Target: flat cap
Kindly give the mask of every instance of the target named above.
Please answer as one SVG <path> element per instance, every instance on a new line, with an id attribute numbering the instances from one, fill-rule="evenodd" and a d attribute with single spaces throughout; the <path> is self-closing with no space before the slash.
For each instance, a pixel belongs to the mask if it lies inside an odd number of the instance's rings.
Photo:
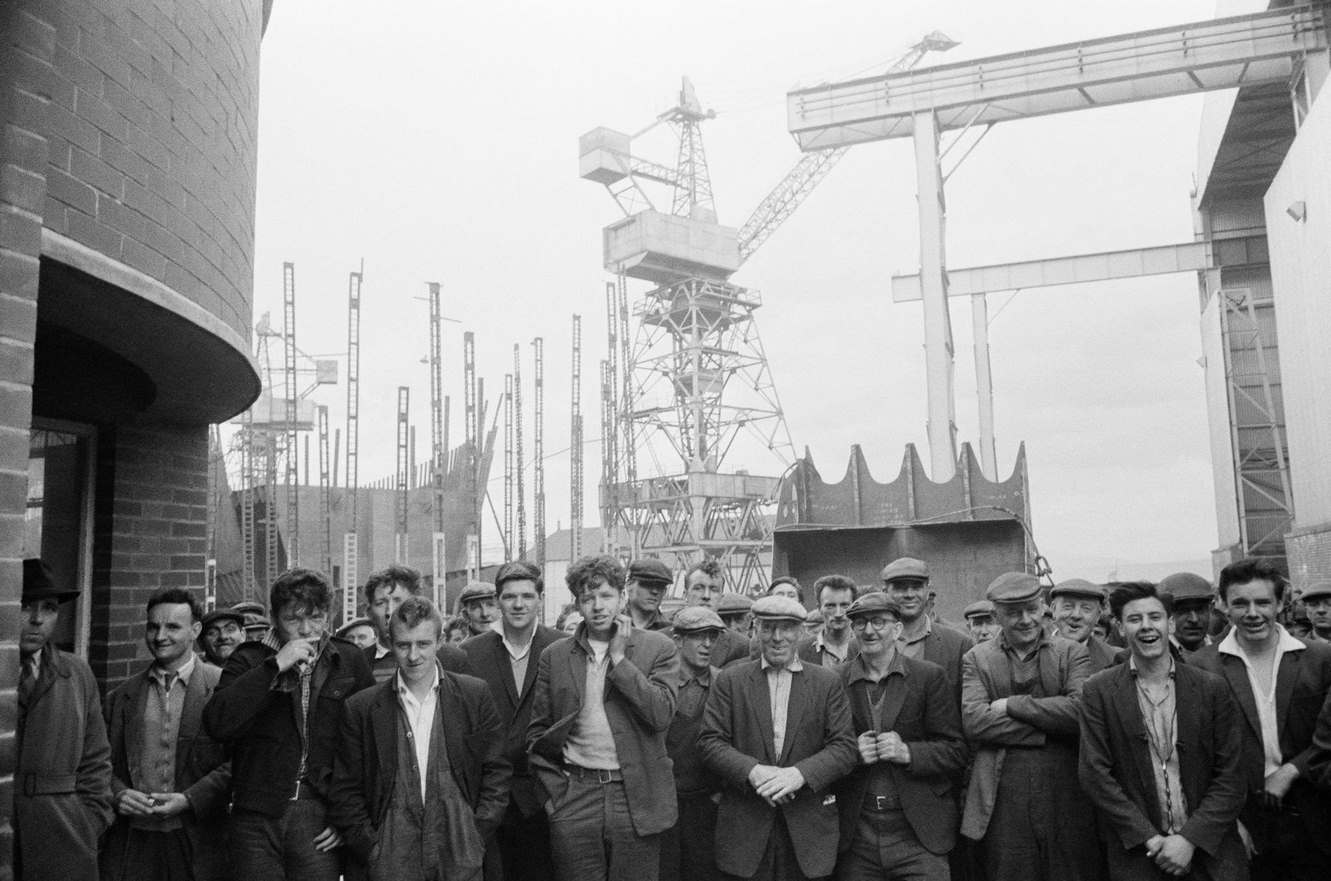
<path id="1" fill-rule="evenodd" d="M 770 621 L 786 621 L 801 623 L 805 621 L 807 613 L 803 606 L 795 599 L 783 596 L 767 596 L 758 599 L 753 603 L 751 610 L 756 619 Z"/>
<path id="2" fill-rule="evenodd" d="M 241 613 L 246 616 L 255 615 L 263 617 L 267 615 L 267 610 L 262 603 L 254 601 L 243 601 L 232 605 L 231 610 Z"/>
<path id="3" fill-rule="evenodd" d="M 643 558 L 631 562 L 628 568 L 627 581 L 637 581 L 646 585 L 670 585 L 674 580 L 673 573 L 661 560 L 653 558 Z"/>
<path id="4" fill-rule="evenodd" d="M 984 615 L 993 616 L 996 610 L 993 602 L 986 599 L 973 602 L 966 606 L 963 611 L 963 617 L 968 619 L 974 616 L 980 616 Z"/>
<path id="5" fill-rule="evenodd" d="M 467 584 L 463 589 L 459 597 L 459 602 L 464 604 L 473 600 L 490 599 L 494 599 L 497 593 L 495 585 L 492 583 L 478 581 Z"/>
<path id="6" fill-rule="evenodd" d="M 901 579 L 927 580 L 930 576 L 927 564 L 921 560 L 909 557 L 901 557 L 885 566 L 881 574 L 881 581 L 886 582 Z"/>
<path id="7" fill-rule="evenodd" d="M 725 625 L 717 613 L 710 608 L 698 606 L 680 608 L 676 613 L 672 621 L 673 630 L 678 633 L 696 633 L 710 631 L 720 631 L 725 629 Z"/>
<path id="8" fill-rule="evenodd" d="M 1107 592 L 1104 587 L 1082 579 L 1068 579 L 1057 584 L 1049 591 L 1050 598 L 1061 596 L 1085 597 L 1103 602 L 1107 596 Z"/>
<path id="9" fill-rule="evenodd" d="M 215 609 L 205 614 L 202 619 L 201 626 L 204 631 L 219 621 L 229 620 L 234 622 L 239 626 L 243 627 L 245 623 L 245 614 L 235 609 L 224 609 Z"/>
<path id="10" fill-rule="evenodd" d="M 28 558 L 23 561 L 23 579 L 21 603 L 25 604 L 39 600 L 52 599 L 61 602 L 77 597 L 81 592 L 77 587 L 63 587 L 56 584 L 52 570 L 47 563 L 37 558 Z"/>
<path id="11" fill-rule="evenodd" d="M 804 619 L 806 624 L 820 624 L 824 623 L 824 617 L 820 608 L 816 607 L 807 612 Z"/>
<path id="12" fill-rule="evenodd" d="M 368 618 L 363 617 L 354 619 L 344 624 L 336 630 L 335 636 L 343 637 L 353 629 L 359 626 L 369 626 L 373 627 L 373 622 Z"/>
<path id="13" fill-rule="evenodd" d="M 852 618 L 879 613 L 887 613 L 893 616 L 896 620 L 900 621 L 900 606 L 885 593 L 880 591 L 862 595 L 851 604 L 846 613 L 847 617 Z"/>
<path id="14" fill-rule="evenodd" d="M 1331 581 L 1320 580 L 1312 583 L 1302 592 L 1301 599 L 1305 602 L 1312 599 L 1331 597 Z"/>
<path id="15" fill-rule="evenodd" d="M 1040 592 L 1039 580 L 1032 574 L 1020 572 L 1008 572 L 1000 575 L 991 582 L 986 591 L 985 598 L 996 604 L 1025 602 L 1038 596 Z"/>
<path id="16" fill-rule="evenodd" d="M 1157 589 L 1163 593 L 1169 593 L 1175 602 L 1197 599 L 1214 599 L 1214 593 L 1211 583 L 1200 575 L 1186 572 L 1182 572 L 1168 575 L 1159 582 Z"/>
<path id="17" fill-rule="evenodd" d="M 725 592 L 717 603 L 717 612 L 723 615 L 750 612 L 754 603 L 753 599 L 743 594 L 732 592 Z"/>

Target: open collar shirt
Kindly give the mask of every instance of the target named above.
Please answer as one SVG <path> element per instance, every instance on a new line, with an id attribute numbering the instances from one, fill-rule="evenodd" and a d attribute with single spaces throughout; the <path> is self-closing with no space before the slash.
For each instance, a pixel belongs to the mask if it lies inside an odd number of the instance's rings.
<path id="1" fill-rule="evenodd" d="M 509 640 L 506 632 L 500 621 L 497 630 L 510 659 L 511 670 L 515 683 L 516 691 L 521 694 L 525 680 L 532 647 L 536 631 L 536 624 L 532 625 L 530 632 L 525 643 L 521 645 L 515 644 Z"/>
<path id="2" fill-rule="evenodd" d="M 792 661 L 784 667 L 774 667 L 764 657 L 761 661 L 761 667 L 766 673 L 773 724 L 773 732 L 774 754 L 779 757 L 783 751 L 788 715 L 788 707 L 793 674 L 803 672 L 803 661 L 796 655 Z"/>
<path id="3" fill-rule="evenodd" d="M 1151 764 L 1162 825 L 1164 834 L 1177 834 L 1182 830 L 1189 813 L 1181 782 L 1178 748 L 1176 697 L 1176 666 L 1171 655 L 1165 695 L 1161 702 L 1155 703 L 1140 684 L 1135 658 L 1129 657 L 1129 668 L 1132 680 L 1137 692 L 1138 705 L 1149 733 L 1148 747 L 1151 751 Z"/>
<path id="4" fill-rule="evenodd" d="M 439 663 L 435 662 L 434 679 L 424 699 L 418 699 L 404 681 L 400 670 L 395 676 L 395 689 L 404 718 L 407 724 L 408 736 L 415 754 L 422 800 L 424 802 L 426 795 L 430 745 L 433 727 L 437 713 L 441 677 Z"/>
<path id="5" fill-rule="evenodd" d="M 1276 702 L 1276 684 L 1281 661 L 1285 653 L 1305 650 L 1307 646 L 1297 638 L 1288 633 L 1283 626 L 1275 624 L 1279 634 L 1271 666 L 1269 691 L 1263 688 L 1252 659 L 1242 649 L 1233 630 L 1220 642 L 1217 652 L 1237 657 L 1244 663 L 1259 718 L 1265 758 L 1264 776 L 1269 776 L 1281 766 L 1283 758 L 1280 746 Z"/>

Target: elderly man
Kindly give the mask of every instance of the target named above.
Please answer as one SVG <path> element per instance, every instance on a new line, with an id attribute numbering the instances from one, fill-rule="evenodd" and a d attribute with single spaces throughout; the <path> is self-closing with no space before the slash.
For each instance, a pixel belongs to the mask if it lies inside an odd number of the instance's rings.
<path id="1" fill-rule="evenodd" d="M 378 641 L 378 634 L 373 621 L 367 617 L 363 617 L 350 620 L 337 629 L 336 635 L 354 644 L 363 650 L 374 646 Z"/>
<path id="2" fill-rule="evenodd" d="M 1170 640 L 1175 649 L 1185 658 L 1212 642 L 1209 632 L 1215 595 L 1210 582 L 1198 575 L 1182 572 L 1168 575 L 1158 583 L 1158 592 L 1171 596 L 1172 602 L 1171 619 L 1173 623 L 1173 633 Z"/>
<path id="3" fill-rule="evenodd" d="M 1331 641 L 1331 581 L 1315 581 L 1303 592 L 1302 599 L 1311 624 L 1310 640 L 1326 643 Z"/>
<path id="4" fill-rule="evenodd" d="M 261 641 L 267 634 L 271 626 L 265 609 L 262 603 L 254 601 L 243 601 L 232 605 L 232 610 L 243 614 L 243 628 L 245 632 L 245 641 Z"/>
<path id="5" fill-rule="evenodd" d="M 850 623 L 845 613 L 858 596 L 858 588 L 854 581 L 843 575 L 832 574 L 819 577 L 812 586 L 823 621 L 822 629 L 817 635 L 805 641 L 799 648 L 799 657 L 804 663 L 834 667 L 852 658 L 857 652 Z"/>
<path id="6" fill-rule="evenodd" d="M 723 877 L 775 881 L 802 881 L 830 876 L 835 864 L 839 832 L 838 809 L 831 786 L 855 766 L 857 755 L 850 711 L 840 678 L 834 670 L 803 662 L 796 653 L 806 610 L 797 602 L 785 597 L 767 596 L 753 603 L 762 657 L 727 668 L 715 678 L 706 705 L 699 745 L 705 764 L 724 784 L 715 839 L 726 846 L 718 849 L 717 863 Z"/>
<path id="7" fill-rule="evenodd" d="M 967 605 L 963 611 L 963 617 L 966 623 L 967 632 L 976 644 L 988 641 L 996 636 L 999 630 L 995 617 L 995 608 L 992 602 L 985 600 L 978 600 Z"/>
<path id="8" fill-rule="evenodd" d="M 989 881 L 1077 881 L 1098 878 L 1100 856 L 1097 848 L 1094 816 L 1076 784 L 1080 693 L 1091 666 L 1084 645 L 1047 635 L 1043 625 L 1044 608 L 1039 581 L 1031 574 L 1012 572 L 999 575 L 988 587 L 985 597 L 995 604 L 1001 631 L 997 638 L 972 648 L 963 659 L 961 712 L 965 734 L 976 751 L 965 804 L 962 833 L 980 842 Z"/>
<path id="9" fill-rule="evenodd" d="M 376 682 L 382 683 L 392 679 L 397 670 L 396 656 L 390 646 L 389 623 L 392 614 L 405 599 L 420 595 L 422 588 L 420 571 L 401 565 L 391 565 L 371 574 L 363 586 L 368 616 L 379 638 L 370 646 L 362 649 Z M 456 673 L 471 674 L 472 670 L 465 653 L 455 645 L 441 641 L 439 648 L 439 659 L 445 670 Z"/>
<path id="10" fill-rule="evenodd" d="M 899 650 L 906 656 L 916 660 L 926 660 L 939 665 L 947 672 L 949 683 L 959 702 L 961 690 L 961 658 L 975 644 L 971 638 L 949 627 L 938 625 L 928 615 L 930 573 L 926 562 L 915 558 L 903 557 L 888 564 L 880 573 L 885 593 L 896 602 L 900 610 L 901 632 L 898 638 Z"/>
<path id="11" fill-rule="evenodd" d="M 752 617 L 750 612 L 754 601 L 750 597 L 740 593 L 725 592 L 719 601 L 716 612 L 724 624 L 726 629 L 747 641 L 750 637 Z"/>
<path id="12" fill-rule="evenodd" d="M 244 613 L 231 609 L 216 609 L 205 614 L 201 622 L 201 632 L 198 642 L 202 649 L 205 660 L 219 668 L 223 667 L 234 650 L 246 639 L 244 627 L 245 620 Z"/>
<path id="13" fill-rule="evenodd" d="M 461 644 L 473 670 L 486 682 L 504 727 L 504 756 L 514 769 L 507 806 L 496 834 L 495 846 L 487 854 L 487 865 L 502 865 L 502 877 L 508 881 L 535 881 L 548 877 L 552 857 L 548 824 L 526 758 L 526 732 L 530 723 L 539 657 L 547 647 L 565 636 L 561 632 L 541 625 L 536 618 L 543 601 L 545 587 L 541 571 L 533 563 L 519 561 L 503 564 L 495 575 L 502 627 L 471 638 Z"/>
<path id="14" fill-rule="evenodd" d="M 230 771 L 221 746 L 200 732 L 202 711 L 218 683 L 221 669 L 198 660 L 191 649 L 201 630 L 201 606 L 187 589 L 167 588 L 155 592 L 146 604 L 145 640 L 153 662 L 107 695 L 105 712 L 111 748 L 114 804 L 118 817 L 100 853 L 103 881 L 158 879 L 162 881 L 227 881 L 231 876 L 225 836 L 217 833 L 225 822 L 230 795 Z"/>
<path id="15" fill-rule="evenodd" d="M 661 603 L 674 579 L 673 573 L 663 562 L 654 558 L 644 558 L 630 562 L 626 583 L 626 593 L 628 601 L 628 611 L 634 627 L 645 630 L 666 631 L 671 627 L 670 623 L 661 612 Z"/>
<path id="16" fill-rule="evenodd" d="M 1081 786 L 1101 814 L 1110 881 L 1127 881 L 1185 875 L 1219 881 L 1247 880 L 1247 859 L 1234 824 L 1245 798 L 1236 710 L 1223 679 L 1176 661 L 1169 650 L 1167 603 L 1150 583 L 1122 583 L 1108 599 L 1129 651 L 1128 662 L 1089 678 L 1083 689 L 1079 773 Z"/>
<path id="17" fill-rule="evenodd" d="M 883 878 L 909 878 L 921 881 L 949 881 L 949 853 L 955 845 L 959 818 L 955 788 L 968 761 L 959 712 L 941 666 L 908 658 L 898 650 L 899 611 L 895 601 L 882 592 L 859 597 L 848 611 L 860 650 L 858 657 L 838 669 L 849 698 L 860 757 L 856 770 L 837 785 L 840 814 L 840 860 L 837 873 L 840 881 L 876 881 Z"/>
<path id="18" fill-rule="evenodd" d="M 498 608 L 496 586 L 489 582 L 478 581 L 467 584 L 460 593 L 458 600 L 458 613 L 467 623 L 469 631 L 472 636 L 480 635 L 490 630 L 492 626 L 500 617 Z"/>
<path id="19" fill-rule="evenodd" d="M 98 877 L 98 840 L 112 821 L 111 768 L 107 735 L 94 676 L 85 660 L 56 648 L 52 640 L 64 602 L 76 598 L 80 590 L 56 584 L 50 566 L 35 558 L 23 561 L 23 581 L 18 629 L 20 670 L 15 740 L 12 828 L 15 877 L 21 881 L 82 881 Z"/>
<path id="20" fill-rule="evenodd" d="M 1055 585 L 1049 592 L 1054 627 L 1060 636 L 1081 644 L 1086 648 L 1090 658 L 1092 674 L 1113 665 L 1117 651 L 1095 634 L 1095 626 L 1103 614 L 1106 595 L 1105 587 L 1080 579 L 1069 579 Z"/>
<path id="21" fill-rule="evenodd" d="M 721 671 L 710 664 L 710 650 L 725 628 L 720 617 L 713 611 L 704 607 L 686 607 L 678 611 L 673 620 L 673 635 L 679 652 L 680 666 L 676 714 L 667 734 L 666 747 L 673 764 L 679 816 L 678 822 L 661 836 L 660 881 L 711 881 L 718 878 L 715 856 L 716 801 L 720 787 L 719 779 L 704 767 L 698 741 L 705 703 L 715 677 Z"/>
<path id="22" fill-rule="evenodd" d="M 1223 677 L 1243 715 L 1239 724 L 1243 742 L 1242 768 L 1248 784 L 1248 799 L 1240 818 L 1256 849 L 1251 869 L 1256 881 L 1308 881 L 1325 878 L 1331 859 L 1331 841 L 1325 831 L 1331 828 L 1331 808 L 1314 783 L 1310 770 L 1318 752 L 1313 743 L 1317 719 L 1331 684 L 1331 645 L 1299 641 L 1278 624 L 1288 586 L 1280 571 L 1266 561 L 1250 558 L 1229 564 L 1221 571 L 1217 589 L 1233 629 L 1217 644 L 1200 649 L 1188 662 Z"/>
<path id="23" fill-rule="evenodd" d="M 662 633 L 636 629 L 624 611 L 625 569 L 614 557 L 586 556 L 571 565 L 564 577 L 584 619 L 574 636 L 551 644 L 540 657 L 528 735 L 529 763 L 543 792 L 551 831 L 554 873 L 558 881 L 607 881 L 611 879 L 655 881 L 659 871 L 659 834 L 676 823 L 677 815 L 674 781 L 665 748 L 666 734 L 674 718 L 679 662 L 674 642 Z"/>

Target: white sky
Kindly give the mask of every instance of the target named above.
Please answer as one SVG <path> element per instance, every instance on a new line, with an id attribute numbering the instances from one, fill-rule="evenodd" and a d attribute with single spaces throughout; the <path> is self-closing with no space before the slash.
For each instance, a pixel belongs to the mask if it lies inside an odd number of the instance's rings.
<path id="1" fill-rule="evenodd" d="M 890 0 L 812 3 L 698 0 L 678 3 L 398 2 L 390 4 L 277 0 L 264 43 L 262 60 L 255 317 L 270 309 L 280 326 L 281 262 L 296 263 L 299 348 L 318 355 L 346 351 L 346 276 L 363 257 L 361 482 L 393 471 L 395 386 L 410 384 L 420 461 L 429 455 L 426 280 L 444 284 L 445 313 L 462 323 L 445 325 L 445 384 L 453 400 L 452 441 L 462 440 L 461 333 L 473 329 L 487 393 L 496 402 L 517 341 L 530 397 L 530 338 L 546 337 L 547 452 L 568 445 L 570 314 L 583 314 L 585 435 L 599 435 L 597 362 L 605 351 L 601 228 L 621 216 L 605 190 L 577 177 L 577 138 L 597 125 L 635 132 L 674 104 L 681 74 L 692 78 L 702 103 L 719 113 L 704 130 L 719 220 L 736 227 L 799 157 L 784 123 L 788 89 L 882 70 L 923 34 L 938 28 L 963 44 L 939 59 L 948 62 L 1208 18 L 1215 0 L 1127 0 L 1105 5 L 1028 0 Z M 1027 445 L 1035 535 L 1056 576 L 1104 578 L 1115 564 L 1205 560 L 1216 539 L 1194 277 L 1182 275 L 991 296 L 991 337 L 1000 473 L 1009 474 L 1019 441 Z M 877 480 L 894 478 L 906 443 L 915 441 L 927 463 L 921 309 L 918 304 L 891 304 L 889 276 L 918 269 L 914 171 L 909 140 L 858 146 L 734 279 L 764 297 L 757 319 L 796 447 L 810 449 L 826 480 L 840 479 L 852 443 L 861 443 Z M 996 126 L 948 184 L 948 263 L 954 267 L 1187 241 L 1193 233 L 1189 200 L 1201 101 L 1188 97 Z M 960 440 L 975 440 L 975 401 L 967 303 L 954 306 Z M 568 521 L 568 458 L 547 461 L 548 526 Z M 586 451 L 587 523 L 594 523 L 600 446 Z M 315 393 L 343 427 L 345 387 Z M 780 469 L 761 460 L 732 462 L 760 474 Z M 648 157 L 674 164 L 668 145 Z"/>

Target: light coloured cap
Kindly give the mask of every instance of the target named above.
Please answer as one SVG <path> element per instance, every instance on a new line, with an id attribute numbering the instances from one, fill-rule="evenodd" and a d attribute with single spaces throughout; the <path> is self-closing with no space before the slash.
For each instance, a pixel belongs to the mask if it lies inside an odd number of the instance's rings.
<path id="1" fill-rule="evenodd" d="M 806 624 L 820 624 L 824 622 L 824 617 L 820 608 L 816 607 L 808 611 L 804 619 Z"/>
<path id="2" fill-rule="evenodd" d="M 725 629 L 725 625 L 717 613 L 710 608 L 698 606 L 682 608 L 676 613 L 672 621 L 673 630 L 678 633 L 696 633 L 710 631 L 720 631 Z"/>
<path id="3" fill-rule="evenodd" d="M 1055 585 L 1049 593 L 1050 599 L 1059 596 L 1084 597 L 1089 598 L 1102 602 L 1106 599 L 1107 593 L 1104 587 L 1082 579 L 1069 579 Z"/>
<path id="4" fill-rule="evenodd" d="M 245 616 L 243 612 L 233 609 L 227 609 L 216 609 L 204 615 L 201 624 L 203 631 L 205 631 L 216 622 L 224 620 L 228 620 L 232 621 L 243 628 L 245 624 Z"/>
<path id="5" fill-rule="evenodd" d="M 1302 600 L 1306 601 L 1312 599 L 1327 597 L 1331 597 L 1331 581 L 1321 580 L 1312 583 L 1309 587 L 1304 590 L 1301 596 Z"/>
<path id="6" fill-rule="evenodd" d="M 885 593 L 878 591 L 861 596 L 852 603 L 846 613 L 847 617 L 852 619 L 857 617 L 870 615 L 878 613 L 886 613 L 892 615 L 896 620 L 900 621 L 900 606 Z"/>
<path id="7" fill-rule="evenodd" d="M 963 617 L 968 619 L 974 616 L 993 616 L 996 610 L 993 602 L 986 600 L 978 600 L 967 605 L 963 611 Z"/>
<path id="8" fill-rule="evenodd" d="M 927 564 L 921 560 L 909 557 L 902 557 L 888 564 L 882 571 L 880 579 L 884 582 L 889 582 L 900 579 L 928 580 L 930 576 Z"/>
<path id="9" fill-rule="evenodd" d="M 783 596 L 766 596 L 754 601 L 751 610 L 756 619 L 771 621 L 788 621 L 802 624 L 806 618 L 806 611 L 800 603 L 792 598 Z"/>
<path id="10" fill-rule="evenodd" d="M 353 629 L 360 626 L 368 626 L 373 627 L 373 622 L 368 618 L 363 617 L 354 619 L 344 624 L 338 628 L 335 634 L 336 636 L 343 637 Z"/>
<path id="11" fill-rule="evenodd" d="M 459 597 L 459 602 L 466 603 L 471 601 L 489 598 L 494 599 L 497 593 L 495 585 L 493 583 L 477 581 L 467 584 L 462 591 Z"/>
<path id="12" fill-rule="evenodd" d="M 986 591 L 985 598 L 996 604 L 1025 602 L 1038 596 L 1040 592 L 1039 580 L 1032 574 L 1020 572 L 1008 572 L 1000 575 L 991 582 Z"/>
<path id="13" fill-rule="evenodd" d="M 721 615 L 732 614 L 739 614 L 750 611 L 754 603 L 753 599 L 743 594 L 732 592 L 725 592 L 718 602 L 717 611 Z"/>
<path id="14" fill-rule="evenodd" d="M 1162 593 L 1169 593 L 1175 602 L 1197 599 L 1214 599 L 1214 591 L 1210 582 L 1201 576 L 1186 571 L 1169 575 L 1162 579 L 1157 586 L 1158 591 Z"/>

